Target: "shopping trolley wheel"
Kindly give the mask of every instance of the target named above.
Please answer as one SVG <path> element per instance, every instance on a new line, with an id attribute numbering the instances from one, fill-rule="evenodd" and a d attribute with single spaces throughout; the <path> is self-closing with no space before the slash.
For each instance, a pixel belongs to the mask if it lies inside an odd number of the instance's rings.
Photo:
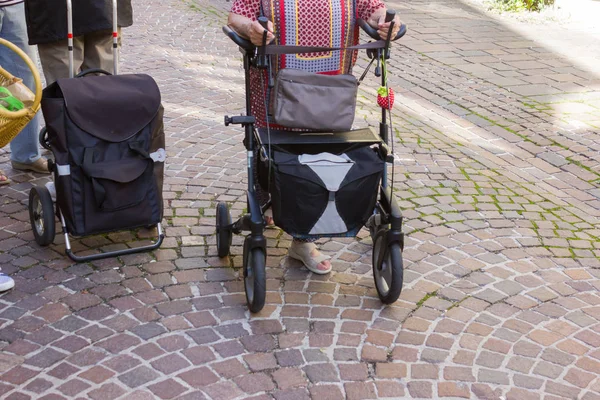
<path id="1" fill-rule="evenodd" d="M 54 205 L 50 193 L 46 187 L 35 186 L 30 190 L 29 197 L 29 209 L 30 221 L 36 242 L 41 246 L 48 246 L 53 242 L 55 235 L 55 220 Z"/>
<path id="2" fill-rule="evenodd" d="M 231 216 L 226 203 L 224 202 L 218 202 L 216 210 L 216 236 L 218 255 L 220 257 L 224 257 L 228 255 L 232 241 L 232 231 L 230 226 L 232 222 Z"/>
<path id="3" fill-rule="evenodd" d="M 400 244 L 396 242 L 387 243 L 387 229 L 382 229 L 377 232 L 373 240 L 373 254 L 372 258 L 373 264 L 373 272 L 376 289 L 381 300 L 385 304 L 390 304 L 395 302 L 399 297 L 402 289 L 403 281 L 403 262 L 401 248 Z M 382 256 L 380 260 L 380 253 Z"/>
<path id="4" fill-rule="evenodd" d="M 247 246 L 248 236 L 244 242 L 243 259 L 244 283 L 247 303 L 249 310 L 254 313 L 261 311 L 265 304 L 266 290 L 266 273 L 265 269 L 266 263 L 266 256 L 265 251 L 261 248 L 254 248 L 249 251 Z"/>

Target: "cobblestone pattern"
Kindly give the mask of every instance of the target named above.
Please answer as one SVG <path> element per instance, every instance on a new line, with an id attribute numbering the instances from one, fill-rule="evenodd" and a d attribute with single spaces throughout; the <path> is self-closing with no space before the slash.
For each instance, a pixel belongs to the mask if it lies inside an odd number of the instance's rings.
<path id="1" fill-rule="evenodd" d="M 17 174 L 8 167 L 8 153 L 0 154 L 0 162 L 14 183 L 0 189 L 0 264 L 16 280 L 16 288 L 0 297 L 0 397 L 8 399 L 279 399 L 459 398 L 482 399 L 600 399 L 600 226 L 599 153 L 600 99 L 598 71 L 587 71 L 476 10 L 455 1 L 391 2 L 409 25 L 410 33 L 394 51 L 392 85 L 398 92 L 394 117 L 396 162 L 395 187 L 406 217 L 405 286 L 399 302 L 383 308 L 372 284 L 370 239 L 364 231 L 355 239 L 321 240 L 321 247 L 333 257 L 334 272 L 326 277 L 312 275 L 285 257 L 290 237 L 275 229 L 268 230 L 268 292 L 265 310 L 251 317 L 246 310 L 240 273 L 242 236 L 234 238 L 231 259 L 217 258 L 213 225 L 216 201 L 230 202 L 235 218 L 245 207 L 245 161 L 240 129 L 223 127 L 222 116 L 243 111 L 243 80 L 240 54 L 220 33 L 229 5 L 226 1 L 135 0 L 136 25 L 126 31 L 122 71 L 150 73 L 160 84 L 167 115 L 168 155 L 165 183 L 165 244 L 156 252 L 75 265 L 64 255 L 61 235 L 45 250 L 34 244 L 26 204 L 29 187 L 47 181 L 36 174 Z M 145 243 L 153 232 L 124 232 L 74 240 L 76 253 Z M 363 86 L 358 125 L 376 124 L 375 81 L 371 76 Z"/>

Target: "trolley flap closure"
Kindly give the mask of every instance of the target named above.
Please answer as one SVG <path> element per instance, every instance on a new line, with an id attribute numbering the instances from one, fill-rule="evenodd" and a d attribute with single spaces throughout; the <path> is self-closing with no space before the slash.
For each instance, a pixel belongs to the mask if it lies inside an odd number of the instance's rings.
<path id="1" fill-rule="evenodd" d="M 159 110 L 161 99 L 159 88 L 153 78 L 144 74 L 128 74 L 112 76 L 92 76 L 80 78 L 70 78 L 60 79 L 56 82 L 62 93 L 67 111 L 70 118 L 79 128 L 101 139 L 112 142 L 119 142 L 127 139 L 140 131 L 151 122 Z"/>

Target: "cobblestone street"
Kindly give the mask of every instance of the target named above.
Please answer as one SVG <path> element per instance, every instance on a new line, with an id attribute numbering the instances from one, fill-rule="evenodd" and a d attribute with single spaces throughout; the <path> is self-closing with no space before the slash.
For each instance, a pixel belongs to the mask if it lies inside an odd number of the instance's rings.
<path id="1" fill-rule="evenodd" d="M 394 48 L 389 62 L 391 85 L 397 92 L 392 121 L 395 132 L 395 190 L 405 217 L 404 288 L 399 300 L 391 306 L 381 305 L 374 287 L 371 265 L 371 239 L 364 228 L 357 238 L 320 239 L 321 248 L 334 259 L 331 275 L 315 276 L 286 256 L 291 237 L 277 229 L 268 229 L 267 303 L 261 314 L 248 314 L 240 271 L 243 236 L 234 236 L 231 257 L 219 259 L 215 243 L 215 208 L 217 201 L 228 201 L 235 219 L 246 208 L 246 161 L 241 128 L 223 126 L 223 116 L 244 112 L 243 71 L 239 49 L 221 33 L 231 3 L 224 0 L 134 0 L 134 26 L 123 31 L 122 73 L 148 73 L 159 83 L 163 100 L 168 153 L 164 186 L 166 239 L 160 250 L 76 265 L 64 253 L 64 239 L 59 228 L 53 245 L 43 249 L 34 242 L 27 206 L 29 188 L 50 180 L 45 176 L 11 170 L 7 147 L 0 151 L 0 166 L 14 182 L 0 188 L 0 266 L 17 282 L 14 289 L 0 295 L 0 398 L 10 400 L 111 399 L 256 399 L 298 399 L 453 398 L 525 400 L 600 400 L 600 33 L 580 32 L 567 25 L 533 25 L 486 13 L 466 0 L 388 1 L 388 7 L 399 11 L 410 32 Z M 74 252 L 82 254 L 144 243 L 154 233 L 118 232 L 72 240 Z M 380 113 L 375 100 L 378 83 L 371 72 L 360 87 L 356 126 L 377 126 Z M 367 62 L 363 52 L 354 71 L 359 75 Z"/>

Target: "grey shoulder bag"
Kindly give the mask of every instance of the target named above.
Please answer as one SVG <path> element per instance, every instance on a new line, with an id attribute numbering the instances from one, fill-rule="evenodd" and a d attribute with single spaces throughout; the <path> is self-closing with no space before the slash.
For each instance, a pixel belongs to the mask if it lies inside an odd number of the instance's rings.
<path id="1" fill-rule="evenodd" d="M 271 95 L 272 114 L 271 118 L 278 124 L 290 128 L 308 129 L 318 131 L 347 131 L 351 129 L 355 114 L 358 84 L 358 80 L 351 74 L 329 75 L 313 73 L 297 69 L 284 68 L 280 70 L 275 78 L 274 86 Z M 265 46 L 263 50 L 265 55 L 276 55 L 331 51 L 350 51 L 362 49 L 380 49 L 385 47 L 385 42 L 381 40 L 343 48 L 327 47 L 272 45 Z"/>
<path id="2" fill-rule="evenodd" d="M 272 94 L 273 104 L 273 119 L 277 124 L 291 128 L 301 128 L 320 131 L 346 131 L 351 129 L 355 114 L 358 81 L 353 75 L 346 74 L 340 75 L 327 75 L 317 74 L 298 69 L 284 68 L 278 72 Z"/>

